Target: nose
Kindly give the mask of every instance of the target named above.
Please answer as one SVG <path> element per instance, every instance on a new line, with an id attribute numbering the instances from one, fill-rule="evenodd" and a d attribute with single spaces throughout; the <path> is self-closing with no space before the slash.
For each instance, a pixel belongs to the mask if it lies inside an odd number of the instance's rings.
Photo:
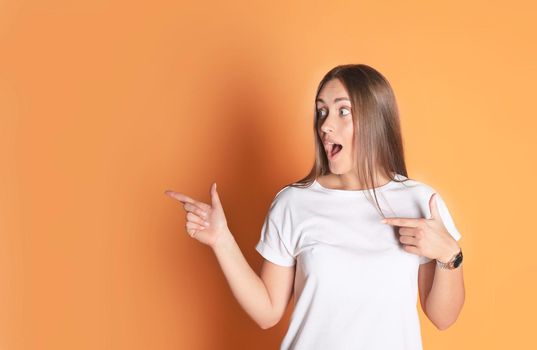
<path id="1" fill-rule="evenodd" d="M 329 120 L 332 118 L 326 117 L 324 121 L 322 122 L 320 130 L 325 133 L 332 132 L 333 132 L 334 128 Z"/>

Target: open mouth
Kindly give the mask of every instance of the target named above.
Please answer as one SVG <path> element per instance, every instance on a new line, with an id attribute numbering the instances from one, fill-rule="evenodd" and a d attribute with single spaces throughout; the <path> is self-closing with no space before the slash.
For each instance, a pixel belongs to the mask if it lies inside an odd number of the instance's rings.
<path id="1" fill-rule="evenodd" d="M 339 144 L 335 144 L 335 143 L 331 145 L 331 149 L 330 147 L 329 150 L 328 154 L 330 159 L 332 159 L 342 150 L 343 146 Z"/>

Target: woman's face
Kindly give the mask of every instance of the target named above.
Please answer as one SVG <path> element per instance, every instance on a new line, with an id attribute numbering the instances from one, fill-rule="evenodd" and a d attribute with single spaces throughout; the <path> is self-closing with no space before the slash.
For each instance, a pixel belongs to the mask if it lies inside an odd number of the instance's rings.
<path id="1" fill-rule="evenodd" d="M 316 104 L 318 119 L 318 132 L 323 144 L 329 163 L 331 173 L 336 174 L 344 174 L 354 169 L 354 149 L 353 145 L 354 129 L 352 116 L 351 103 L 348 95 L 343 85 L 339 79 L 332 79 L 326 83 L 320 92 Z"/>

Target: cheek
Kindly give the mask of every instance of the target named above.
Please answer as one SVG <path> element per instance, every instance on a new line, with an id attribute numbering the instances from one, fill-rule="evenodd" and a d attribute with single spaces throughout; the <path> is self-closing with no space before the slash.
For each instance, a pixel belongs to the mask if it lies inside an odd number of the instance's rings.
<path id="1" fill-rule="evenodd" d="M 354 132 L 354 128 L 352 124 L 350 124 L 345 128 L 344 137 L 348 148 L 352 148 L 353 146 L 353 142 L 355 133 Z"/>

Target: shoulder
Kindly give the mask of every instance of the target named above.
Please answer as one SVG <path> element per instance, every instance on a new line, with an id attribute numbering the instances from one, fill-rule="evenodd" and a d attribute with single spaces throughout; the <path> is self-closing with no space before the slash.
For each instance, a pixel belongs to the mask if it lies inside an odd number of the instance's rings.
<path id="1" fill-rule="evenodd" d="M 285 207 L 286 208 L 301 202 L 305 199 L 304 195 L 307 191 L 306 190 L 310 187 L 303 187 L 287 185 L 277 191 L 272 201 L 271 206 Z"/>
<path id="2" fill-rule="evenodd" d="M 430 196 L 431 194 L 436 192 L 436 189 L 430 185 L 422 181 L 416 179 L 408 178 L 402 175 L 398 175 L 398 180 L 404 180 L 400 184 L 404 188 L 409 189 L 418 195 L 425 196 Z"/>
<path id="3" fill-rule="evenodd" d="M 281 205 L 284 204 L 289 204 L 296 195 L 297 188 L 289 185 L 287 185 L 277 191 L 273 199 L 272 203 L 275 204 L 277 203 Z"/>
<path id="4" fill-rule="evenodd" d="M 414 179 L 409 179 L 400 184 L 406 188 L 410 189 L 410 194 L 412 198 L 418 202 L 423 204 L 423 206 L 429 208 L 431 196 L 435 193 L 435 199 L 437 202 L 440 212 L 444 215 L 449 216 L 447 205 L 442 194 L 433 186 L 422 181 Z"/>

